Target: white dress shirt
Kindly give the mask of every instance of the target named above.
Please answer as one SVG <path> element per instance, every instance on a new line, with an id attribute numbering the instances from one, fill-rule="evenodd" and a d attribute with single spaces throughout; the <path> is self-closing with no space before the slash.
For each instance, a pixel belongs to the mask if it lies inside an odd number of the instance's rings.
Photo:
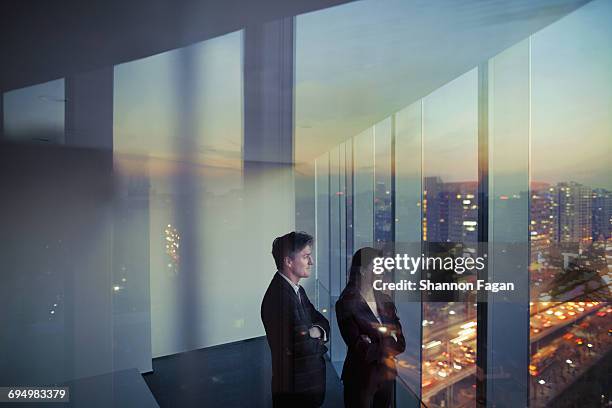
<path id="1" fill-rule="evenodd" d="M 370 308 L 370 309 L 375 317 L 381 325 L 381 328 L 383 324 L 381 318 L 379 314 L 377 305 L 375 301 L 366 301 L 366 302 Z M 395 332 L 391 332 L 390 334 L 393 339 L 397 342 L 397 336 Z"/>
<path id="2" fill-rule="evenodd" d="M 299 292 L 300 286 L 301 285 L 293 283 L 287 276 L 284 275 L 284 274 L 277 271 L 277 273 L 281 275 L 291 286 L 292 288 L 295 292 L 297 297 L 301 304 L 301 297 Z M 317 327 L 322 332 L 323 336 L 323 341 L 327 343 L 327 336 L 326 332 L 321 326 L 314 324 L 313 323 L 313 327 Z"/>

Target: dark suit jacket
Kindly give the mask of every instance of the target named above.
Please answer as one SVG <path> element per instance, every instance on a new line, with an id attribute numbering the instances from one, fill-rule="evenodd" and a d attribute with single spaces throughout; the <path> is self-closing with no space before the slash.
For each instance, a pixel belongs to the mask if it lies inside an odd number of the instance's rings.
<path id="1" fill-rule="evenodd" d="M 394 303 L 390 297 L 377 291 L 374 291 L 378 311 L 382 324 L 378 321 L 357 288 L 351 285 L 345 288 L 336 304 L 336 311 L 339 328 L 348 349 L 342 372 L 342 380 L 366 384 L 376 383 L 381 381 L 394 379 L 397 374 L 394 357 L 405 350 L 405 341 Z M 397 341 L 390 335 L 395 331 Z M 364 339 L 362 335 L 369 337 L 371 343 Z M 386 327 L 386 332 L 381 331 L 380 327 Z"/>
<path id="2" fill-rule="evenodd" d="M 322 355 L 328 350 L 321 339 L 310 338 L 309 329 L 314 325 L 318 325 L 324 329 L 329 340 L 330 328 L 328 320 L 316 310 L 309 300 L 303 288 L 300 287 L 301 304 L 291 285 L 276 272 L 265 294 L 261 307 L 261 316 L 265 329 L 272 356 L 272 393 L 308 393 L 325 392 L 325 363 Z"/>

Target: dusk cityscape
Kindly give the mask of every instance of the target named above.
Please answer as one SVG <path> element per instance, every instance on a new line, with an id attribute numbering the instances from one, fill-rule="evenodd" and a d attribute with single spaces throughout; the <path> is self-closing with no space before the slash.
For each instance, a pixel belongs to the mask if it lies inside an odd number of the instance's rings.
<path id="1" fill-rule="evenodd" d="M 160 0 L 155 2 L 107 0 L 86 8 L 78 2 L 0 2 L 3 62 L 0 68 L 0 179 L 6 241 L 2 243 L 0 362 L 0 402 L 60 402 L 76 407 L 381 408 L 612 408 L 612 0 L 434 0 L 328 0 L 262 1 Z M 41 392 L 64 390 L 60 401 Z"/>
<path id="2" fill-rule="evenodd" d="M 529 232 L 531 297 L 530 308 L 530 339 L 531 361 L 529 367 L 531 395 L 530 406 L 543 407 L 559 397 L 575 378 L 602 359 L 612 348 L 612 340 L 608 329 L 612 324 L 612 236 L 612 195 L 610 191 L 570 181 L 559 182 L 555 184 L 533 181 L 530 192 L 490 197 L 520 221 L 521 212 L 529 208 Z M 475 397 L 476 305 L 468 301 L 461 303 L 426 302 L 423 309 L 423 347 L 422 376 L 423 398 L 432 406 L 443 407 L 446 401 L 454 401 L 453 406 L 471 406 Z M 478 226 L 477 181 L 445 183 L 439 176 L 423 179 L 422 220 L 423 241 L 435 242 L 476 243 Z M 375 202 L 376 234 L 378 242 L 390 242 L 392 197 L 385 193 L 389 188 L 378 182 Z M 401 366 L 408 371 L 414 368 L 407 360 Z M 507 224 L 511 229 L 515 222 L 511 218 Z M 412 204 L 420 207 L 420 201 Z M 465 279 L 474 281 L 474 276 Z"/>

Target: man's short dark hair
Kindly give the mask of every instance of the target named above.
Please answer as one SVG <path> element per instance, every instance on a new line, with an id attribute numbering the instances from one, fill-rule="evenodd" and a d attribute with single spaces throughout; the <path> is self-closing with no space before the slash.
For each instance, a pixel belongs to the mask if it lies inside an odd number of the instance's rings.
<path id="1" fill-rule="evenodd" d="M 274 258 L 276 266 L 280 272 L 283 267 L 285 257 L 293 257 L 298 252 L 302 250 L 308 245 L 312 245 L 314 238 L 310 235 L 304 232 L 294 232 L 278 237 L 273 241 L 272 250 L 272 254 Z"/>

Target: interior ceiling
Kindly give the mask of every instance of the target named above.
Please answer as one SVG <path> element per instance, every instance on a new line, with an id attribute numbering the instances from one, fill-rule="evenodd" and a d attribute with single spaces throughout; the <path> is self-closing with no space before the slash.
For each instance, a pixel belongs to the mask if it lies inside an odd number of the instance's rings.
<path id="1" fill-rule="evenodd" d="M 145 57 L 239 30 L 247 26 L 300 14 L 345 3 L 351 0 L 158 0 L 94 0 L 90 1 L 74 0 L 1 0 L 0 5 L 0 91 L 5 91 L 64 77 L 73 73 L 84 72 Z"/>
<path id="2" fill-rule="evenodd" d="M 366 0 L 353 2 L 345 0 L 235 0 L 213 1 L 185 0 L 79 1 L 4 0 L 0 4 L 0 56 L 0 91 L 10 90 L 144 57 L 225 34 L 253 24 L 298 15 L 296 29 L 295 162 L 307 162 L 434 90 L 583 5 L 590 0 L 435 0 Z"/>
<path id="3" fill-rule="evenodd" d="M 308 163 L 345 140 L 360 133 L 378 122 L 425 96 L 492 57 L 585 4 L 589 0 L 502 0 L 492 1 L 470 0 L 438 0 L 434 2 L 422 0 L 367 0 L 352 3 L 298 17 L 296 39 L 296 87 L 295 162 Z"/>

